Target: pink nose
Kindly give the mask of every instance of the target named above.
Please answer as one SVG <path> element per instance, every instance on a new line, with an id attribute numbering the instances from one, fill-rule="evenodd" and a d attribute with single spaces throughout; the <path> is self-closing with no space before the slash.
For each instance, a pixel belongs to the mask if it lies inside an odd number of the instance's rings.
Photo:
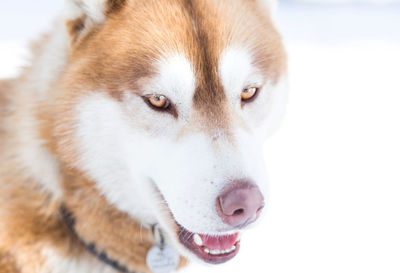
<path id="1" fill-rule="evenodd" d="M 259 216 L 264 206 L 264 199 L 258 187 L 246 181 L 241 181 L 233 183 L 222 191 L 217 200 L 217 209 L 223 221 L 227 224 L 237 228 L 243 228 L 256 220 Z"/>

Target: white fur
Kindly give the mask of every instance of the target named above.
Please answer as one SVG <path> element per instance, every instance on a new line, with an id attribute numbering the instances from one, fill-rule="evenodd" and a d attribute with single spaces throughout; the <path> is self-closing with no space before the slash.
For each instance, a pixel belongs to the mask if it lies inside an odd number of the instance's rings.
<path id="1" fill-rule="evenodd" d="M 96 23 L 100 23 L 104 21 L 105 20 L 105 16 L 106 0 L 81 0 L 84 9 L 87 15 Z"/>
<path id="2" fill-rule="evenodd" d="M 259 72 L 253 64 L 253 59 L 247 48 L 236 46 L 233 46 L 226 48 L 220 58 L 219 69 L 219 73 L 226 93 L 231 101 L 240 106 L 240 101 L 242 90 L 248 87 L 261 87 L 265 81 Z"/>
<path id="3" fill-rule="evenodd" d="M 54 28 L 49 35 L 50 39 L 46 41 L 46 45 L 42 48 L 38 55 L 33 67 L 31 69 L 33 73 L 29 73 L 29 79 L 26 81 L 29 88 L 35 92 L 35 99 L 40 100 L 45 100 L 49 98 L 54 91 L 52 84 L 58 80 L 66 65 L 69 47 L 69 37 L 65 28 L 65 22 L 62 20 L 58 20 L 55 24 Z"/>
<path id="4" fill-rule="evenodd" d="M 275 12 L 276 14 L 276 10 L 278 3 L 278 1 L 276 0 L 258 0 L 258 1 L 262 7 L 270 13 L 270 15 L 274 16 Z"/>
<path id="5" fill-rule="evenodd" d="M 50 152 L 43 145 L 43 141 L 39 140 L 36 129 L 37 124 L 31 116 L 26 115 L 21 121 L 22 128 L 24 128 L 17 137 L 18 145 L 20 145 L 19 154 L 17 154 L 20 164 L 24 169 L 24 173 L 27 177 L 40 184 L 43 188 L 45 190 L 52 193 L 54 198 L 60 198 L 62 194 L 60 184 L 59 166 L 58 162 Z"/>
<path id="6" fill-rule="evenodd" d="M 60 185 L 59 166 L 57 161 L 40 139 L 38 130 L 39 126 L 34 117 L 36 109 L 31 108 L 44 102 L 41 101 L 48 99 L 55 91 L 52 87 L 54 82 L 58 80 L 67 60 L 68 38 L 64 25 L 64 21 L 57 21 L 48 41 L 38 54 L 37 59 L 31 68 L 26 81 L 22 82 L 18 87 L 19 90 L 33 90 L 29 93 L 15 93 L 20 97 L 14 101 L 19 103 L 13 106 L 19 110 L 18 126 L 12 126 L 19 129 L 14 140 L 18 146 L 16 157 L 24 169 L 24 174 L 29 178 L 40 184 L 46 190 L 52 193 L 54 198 L 60 198 L 62 193 Z"/>
<path id="7" fill-rule="evenodd" d="M 157 76 L 149 81 L 149 83 L 143 86 L 143 94 L 161 94 L 167 96 L 179 109 L 179 115 L 184 118 L 187 119 L 192 107 L 192 99 L 195 91 L 196 81 L 192 65 L 183 54 L 174 53 L 172 54 L 166 54 L 160 60 L 155 63 L 155 67 L 157 67 Z"/>
<path id="8" fill-rule="evenodd" d="M 85 14 L 84 11 L 79 4 L 80 3 L 79 1 L 71 0 L 64 0 L 63 17 L 66 21 L 77 19 L 84 15 Z"/>
<path id="9" fill-rule="evenodd" d="M 266 114 L 267 118 L 260 126 L 260 132 L 259 136 L 265 138 L 270 136 L 274 134 L 280 127 L 286 112 L 286 106 L 288 102 L 288 91 L 289 89 L 288 84 L 287 75 L 282 75 L 278 82 L 274 85 L 269 84 L 264 87 L 268 91 L 269 98 L 268 105 L 265 109 L 268 113 Z"/>
<path id="10" fill-rule="evenodd" d="M 90 253 L 86 252 L 79 256 L 79 258 L 68 258 L 57 253 L 57 250 L 50 248 L 46 248 L 42 250 L 42 255 L 45 261 L 44 268 L 40 273 L 86 273 L 90 272 L 103 273 L 118 273 L 112 267 L 106 264 L 99 260 Z"/>
<path id="11" fill-rule="evenodd" d="M 136 167 L 135 164 L 137 160 L 140 165 L 140 158 L 137 158 L 138 152 L 134 148 L 141 149 L 141 147 L 136 147 L 134 141 L 131 136 L 128 117 L 124 115 L 121 105 L 100 93 L 95 94 L 82 100 L 78 107 L 79 111 L 78 115 L 79 119 L 76 136 L 79 141 L 78 145 L 81 151 L 81 158 L 77 165 L 83 168 L 97 184 L 98 187 L 108 200 L 112 204 L 116 205 L 118 209 L 127 212 L 142 223 L 146 223 L 151 224 L 156 222 L 154 215 L 143 196 L 138 179 L 133 172 Z"/>
<path id="12" fill-rule="evenodd" d="M 65 19 L 70 20 L 76 19 L 80 17 L 85 14 L 95 23 L 98 24 L 102 23 L 105 19 L 105 15 L 106 1 L 108 0 L 65 0 L 64 17 Z"/>

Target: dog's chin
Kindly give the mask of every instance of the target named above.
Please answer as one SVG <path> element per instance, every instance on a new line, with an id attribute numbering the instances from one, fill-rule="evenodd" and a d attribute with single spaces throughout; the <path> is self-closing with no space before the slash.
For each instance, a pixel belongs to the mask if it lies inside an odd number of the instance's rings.
<path id="1" fill-rule="evenodd" d="M 240 238 L 239 233 L 226 234 L 220 235 L 214 235 L 202 234 L 194 233 L 177 224 L 178 228 L 177 235 L 179 242 L 183 247 L 197 258 L 206 263 L 214 264 L 218 264 L 226 262 L 230 260 L 237 255 L 240 247 Z"/>

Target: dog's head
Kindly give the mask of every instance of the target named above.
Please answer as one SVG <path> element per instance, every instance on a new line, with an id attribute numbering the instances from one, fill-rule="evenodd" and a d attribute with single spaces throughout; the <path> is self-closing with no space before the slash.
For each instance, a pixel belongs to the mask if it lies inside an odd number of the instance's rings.
<path id="1" fill-rule="evenodd" d="M 63 110 L 57 115 L 58 127 L 56 135 L 58 152 L 66 163 L 82 172 L 95 183 L 97 189 L 110 204 L 145 224 L 160 223 L 171 241 L 184 256 L 195 257 L 210 263 L 220 263 L 232 258 L 238 251 L 238 232 L 257 220 L 267 202 L 267 184 L 262 148 L 263 140 L 274 131 L 282 115 L 286 96 L 285 83 L 286 59 L 281 40 L 270 19 L 270 6 L 261 0 L 129 0 L 122 1 L 71 0 L 69 4 L 67 23 L 71 44 L 70 55 L 63 83 L 63 93 L 59 99 Z"/>

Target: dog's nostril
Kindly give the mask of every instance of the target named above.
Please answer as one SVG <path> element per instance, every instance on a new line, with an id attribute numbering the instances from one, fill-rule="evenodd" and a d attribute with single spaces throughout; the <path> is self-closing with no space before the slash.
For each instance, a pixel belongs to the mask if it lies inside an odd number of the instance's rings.
<path id="1" fill-rule="evenodd" d="M 236 210 L 233 212 L 233 215 L 240 215 L 244 213 L 244 209 L 241 208 Z"/>

